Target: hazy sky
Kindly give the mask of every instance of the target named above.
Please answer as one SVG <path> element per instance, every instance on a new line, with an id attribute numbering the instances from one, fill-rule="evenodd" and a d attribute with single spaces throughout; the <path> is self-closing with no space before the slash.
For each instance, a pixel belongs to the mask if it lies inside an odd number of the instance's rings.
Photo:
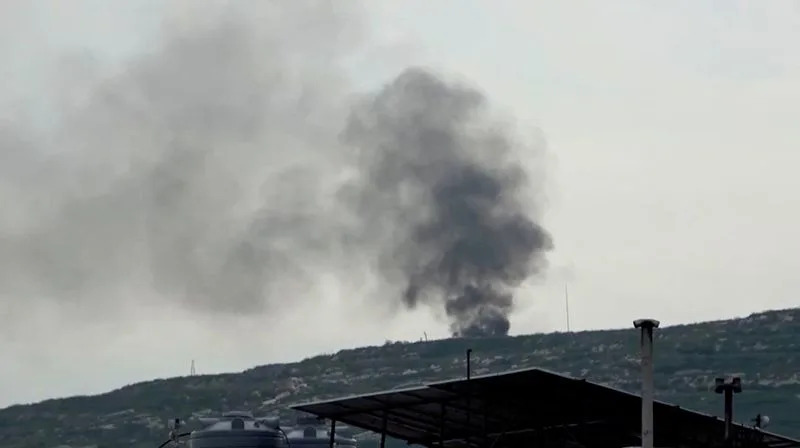
<path id="1" fill-rule="evenodd" d="M 182 260 L 142 254 L 136 230 L 143 199 L 137 186 L 162 179 L 153 173 L 121 191 L 112 174 L 153 163 L 177 143 L 163 136 L 186 121 L 166 109 L 214 101 L 229 108 L 179 144 L 207 146 L 216 182 L 213 191 L 198 187 L 157 218 L 166 244 L 233 225 L 212 215 L 236 216 L 252 202 L 265 170 L 278 157 L 331 173 L 321 181 L 311 168 L 288 175 L 309 177 L 309 192 L 280 190 L 282 172 L 275 167 L 275 202 L 303 203 L 302 213 L 328 216 L 324 182 L 343 172 L 336 155 L 318 151 L 332 137 L 344 104 L 361 92 L 373 91 L 411 65 L 428 66 L 478 87 L 498 111 L 537 144 L 519 154 L 531 176 L 542 224 L 555 242 L 546 271 L 520 288 L 510 328 L 513 335 L 564 329 L 564 283 L 569 283 L 572 329 L 627 327 L 635 317 L 651 316 L 672 324 L 744 315 L 761 310 L 796 306 L 799 279 L 800 177 L 793 175 L 800 162 L 800 2 L 677 1 L 656 5 L 633 1 L 386 1 L 321 11 L 322 2 L 237 3 L 249 11 L 242 36 L 231 26 L 233 47 L 190 40 L 192 30 L 218 22 L 223 2 L 208 2 L 190 11 L 187 2 L 125 1 L 34 2 L 19 0 L 0 5 L 0 202 L 0 250 L 0 359 L 0 406 L 80 393 L 95 393 L 146 379 L 187 374 L 193 358 L 200 373 L 231 371 L 387 340 L 448 336 L 448 323 L 427 307 L 406 311 L 374 305 L 377 289 L 364 286 L 374 280 L 358 266 L 338 266 L 311 256 L 292 272 L 280 259 L 264 261 L 277 273 L 268 305 L 239 313 L 215 309 L 218 284 L 189 285 L 210 297 L 193 302 L 169 297 L 176 278 L 193 279 L 192 272 L 174 267 Z M 301 86 L 303 95 L 272 96 L 264 105 L 234 87 L 261 85 L 284 93 Z M 309 227 L 312 239 L 285 244 L 310 254 L 327 231 Z M 258 116 L 230 117 L 251 100 L 260 107 Z M 221 132 L 247 125 L 247 143 Z M 140 258 L 162 267 L 163 274 L 145 273 Z M 146 105 L 121 92 L 149 91 Z M 247 148 L 274 147 L 258 161 Z M 230 241 L 213 241 L 202 247 L 210 254 Z M 56 217 L 52 203 L 74 205 Z M 212 91 L 203 83 L 212 76 L 222 88 Z M 193 260 L 208 260 L 187 249 Z"/>

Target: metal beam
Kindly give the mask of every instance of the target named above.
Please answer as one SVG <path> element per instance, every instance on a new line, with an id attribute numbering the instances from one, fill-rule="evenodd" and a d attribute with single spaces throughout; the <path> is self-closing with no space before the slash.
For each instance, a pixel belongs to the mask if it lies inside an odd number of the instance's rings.
<path id="1" fill-rule="evenodd" d="M 386 411 L 384 411 L 382 426 L 380 445 L 380 448 L 385 448 L 386 437 L 387 423 L 388 416 Z"/>
<path id="2" fill-rule="evenodd" d="M 335 444 L 335 438 L 336 420 L 332 419 L 331 421 L 331 425 L 329 443 L 329 448 L 334 448 Z"/>

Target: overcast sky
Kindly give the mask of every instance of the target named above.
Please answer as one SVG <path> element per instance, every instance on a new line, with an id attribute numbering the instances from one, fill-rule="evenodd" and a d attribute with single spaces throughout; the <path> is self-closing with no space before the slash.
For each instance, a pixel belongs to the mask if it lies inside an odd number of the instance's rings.
<path id="1" fill-rule="evenodd" d="M 326 145 L 345 101 L 379 88 L 410 65 L 426 66 L 478 87 L 493 107 L 534 143 L 518 154 L 531 176 L 539 222 L 552 236 L 554 249 L 547 254 L 548 267 L 517 290 L 511 334 L 564 330 L 564 284 L 569 283 L 572 330 L 628 327 L 634 318 L 650 316 L 672 325 L 797 306 L 800 211 L 800 151 L 800 2 L 675 1 L 657 5 L 634 1 L 387 1 L 322 11 L 311 2 L 238 3 L 247 13 L 233 47 L 192 41 L 194 29 L 221 21 L 222 1 L 189 10 L 188 3 L 149 0 L 49 2 L 21 0 L 0 5 L 0 202 L 0 269 L 0 406 L 75 394 L 98 393 L 136 381 L 187 374 L 193 358 L 200 373 L 233 371 L 357 346 L 448 335 L 448 324 L 435 309 L 375 306 L 367 268 L 301 258 L 296 279 L 282 269 L 269 294 L 281 296 L 238 313 L 216 307 L 219 285 L 189 285 L 210 296 L 196 301 L 172 298 L 176 281 L 194 278 L 173 265 L 183 259 L 157 260 L 143 268 L 138 234 L 125 233 L 139 217 L 139 189 L 105 191 L 117 174 L 161 157 L 169 126 L 185 124 L 163 110 L 185 100 L 203 104 L 204 96 L 242 101 L 234 86 L 267 80 L 286 92 L 300 84 L 313 113 L 287 99 L 272 99 L 248 132 L 253 144 L 291 149 L 270 151 L 268 155 L 330 171 L 330 180 L 340 171 L 335 156 L 309 150 Z M 206 218 L 222 208 L 232 216 L 248 205 L 264 171 L 245 149 L 237 138 L 208 132 L 199 145 L 209 145 L 219 183 L 170 207 L 203 202 L 202 216 L 168 211 L 163 244 L 229 223 Z M 120 89 L 164 89 L 139 109 L 135 120 L 119 111 Z M 326 197 L 279 189 L 275 200 L 313 204 L 305 212 L 328 214 Z M 220 52 L 239 53 L 237 45 L 263 48 L 263 62 L 219 57 Z M 54 214 L 54 204 L 66 204 L 80 196 L 67 214 Z M 204 83 L 209 72 L 220 86 Z M 327 231 L 310 228 L 322 241 Z M 272 59 L 285 65 L 270 72 Z M 191 62 L 198 73 L 181 72 Z M 186 87 L 192 96 L 172 94 Z M 304 264 L 315 265 L 309 277 Z"/>

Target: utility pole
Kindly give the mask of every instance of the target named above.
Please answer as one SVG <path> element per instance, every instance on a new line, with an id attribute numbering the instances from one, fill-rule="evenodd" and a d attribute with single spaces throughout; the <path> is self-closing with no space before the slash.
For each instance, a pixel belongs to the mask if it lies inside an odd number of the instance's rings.
<path id="1" fill-rule="evenodd" d="M 564 287 L 565 295 L 565 299 L 566 321 L 566 327 L 568 334 L 571 330 L 570 329 L 570 317 L 569 300 L 568 287 L 566 283 L 565 284 L 565 289 Z"/>

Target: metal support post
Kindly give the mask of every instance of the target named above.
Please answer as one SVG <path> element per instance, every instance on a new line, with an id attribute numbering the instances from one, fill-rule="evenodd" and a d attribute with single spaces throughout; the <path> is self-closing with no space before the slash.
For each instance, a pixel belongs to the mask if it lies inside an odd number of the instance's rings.
<path id="1" fill-rule="evenodd" d="M 445 438 L 444 430 L 446 422 L 445 420 L 446 416 L 446 408 L 444 402 L 440 405 L 441 407 L 440 415 L 439 436 L 439 448 L 443 448 L 444 444 L 444 436 Z"/>
<path id="2" fill-rule="evenodd" d="M 730 446 L 732 442 L 733 401 L 733 394 L 742 392 L 741 378 L 735 377 L 729 382 L 726 382 L 724 378 L 715 378 L 715 393 L 722 394 L 724 395 L 724 419 L 725 423 L 724 434 L 724 438 L 727 445 Z"/>
<path id="3" fill-rule="evenodd" d="M 639 319 L 634 322 L 634 327 L 641 330 L 641 357 L 642 379 L 641 448 L 653 448 L 654 444 L 654 429 L 653 412 L 654 390 L 653 347 L 653 330 L 659 326 L 659 321 L 651 319 Z"/>
<path id="4" fill-rule="evenodd" d="M 380 443 L 380 448 L 385 448 L 386 437 L 387 425 L 388 415 L 387 411 L 383 411 L 382 427 Z"/>
<path id="5" fill-rule="evenodd" d="M 329 448 L 334 448 L 335 446 L 335 436 L 336 424 L 336 420 L 332 419 L 331 421 L 331 425 L 329 443 Z"/>
<path id="6" fill-rule="evenodd" d="M 488 411 L 488 405 L 485 398 L 483 402 L 483 407 L 482 430 L 483 444 L 484 448 L 489 448 L 488 425 L 487 421 Z"/>
<path id="7" fill-rule="evenodd" d="M 466 437 L 467 446 L 469 447 L 471 443 L 472 430 L 471 423 L 472 406 L 471 403 L 472 390 L 471 389 L 471 358 L 472 348 L 466 350 L 467 386 L 467 393 L 466 402 L 467 406 L 466 421 L 467 439 Z"/>
<path id="8" fill-rule="evenodd" d="M 466 379 L 469 380 L 471 379 L 471 356 L 472 350 L 471 348 L 466 350 Z"/>

